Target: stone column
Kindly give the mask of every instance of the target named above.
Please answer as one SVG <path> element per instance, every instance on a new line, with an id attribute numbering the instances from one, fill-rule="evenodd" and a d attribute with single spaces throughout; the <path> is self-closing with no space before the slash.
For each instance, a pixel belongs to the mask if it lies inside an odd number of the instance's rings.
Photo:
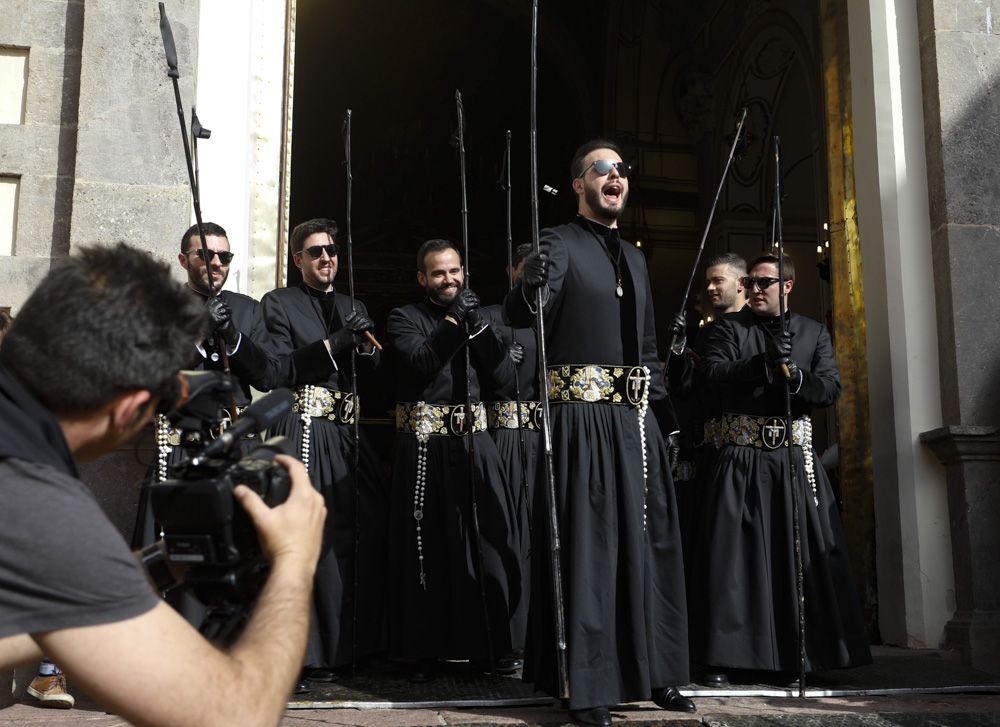
<path id="1" fill-rule="evenodd" d="M 993 313 L 1000 267 L 1000 167 L 997 163 L 996 129 L 1000 127 L 1000 2 L 967 0 L 919 0 L 918 6 L 934 278 L 937 308 L 943 426 L 920 436 L 947 467 L 950 513 L 956 584 L 956 614 L 946 627 L 947 644 L 961 650 L 965 660 L 981 668 L 1000 673 L 1000 569 L 995 562 L 1000 540 L 1000 406 L 1000 319 Z"/>
<path id="2" fill-rule="evenodd" d="M 123 2 L 119 0 L 87 0 L 84 28 L 80 86 L 79 119 L 71 246 L 124 240 L 170 260 L 182 276 L 175 262 L 180 236 L 191 222 L 191 204 L 188 179 L 173 90 L 169 79 L 160 33 L 157 3 Z M 198 0 L 172 0 L 166 4 L 177 48 L 185 120 L 189 124 L 195 89 Z"/>

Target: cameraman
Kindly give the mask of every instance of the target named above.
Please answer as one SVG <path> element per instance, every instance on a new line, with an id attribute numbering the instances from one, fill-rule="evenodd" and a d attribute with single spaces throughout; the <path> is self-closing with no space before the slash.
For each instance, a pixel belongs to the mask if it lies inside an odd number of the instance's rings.
<path id="1" fill-rule="evenodd" d="M 287 456 L 276 459 L 291 472 L 292 486 L 287 502 L 271 510 L 247 487 L 237 487 L 233 493 L 253 521 L 272 570 L 242 636 L 225 652 L 210 644 L 155 594 L 139 565 L 89 489 L 79 479 L 74 458 L 89 459 L 111 451 L 138 433 L 149 420 L 168 381 L 189 358 L 193 342 L 203 337 L 207 323 L 205 309 L 171 278 L 167 266 L 121 242 L 113 247 L 90 247 L 54 268 L 23 306 L 0 351 L 0 589 L 0 669 L 40 658 L 43 651 L 104 706 L 135 724 L 277 724 L 304 656 L 311 589 L 325 515 L 322 497 L 313 489 L 301 464 Z"/>

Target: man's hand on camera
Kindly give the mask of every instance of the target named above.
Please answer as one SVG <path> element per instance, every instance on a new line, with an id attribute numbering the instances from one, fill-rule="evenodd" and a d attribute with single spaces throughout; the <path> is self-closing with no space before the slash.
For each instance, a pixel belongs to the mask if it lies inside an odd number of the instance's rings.
<path id="1" fill-rule="evenodd" d="M 314 573 L 320 550 L 327 511 L 322 496 L 312 485 L 304 465 L 295 458 L 285 455 L 276 455 L 275 461 L 285 467 L 291 478 L 290 492 L 285 502 L 273 508 L 268 507 L 258 495 L 246 486 L 240 485 L 234 488 L 234 495 L 249 515 L 257 531 L 260 544 L 266 558 L 275 566 L 280 562 L 296 564 L 306 569 L 310 575 Z"/>
<path id="2" fill-rule="evenodd" d="M 239 333 L 232 321 L 231 309 L 220 297 L 215 296 L 208 299 L 206 307 L 210 320 L 210 329 L 214 335 L 220 335 L 228 348 L 233 350 L 239 341 Z"/>

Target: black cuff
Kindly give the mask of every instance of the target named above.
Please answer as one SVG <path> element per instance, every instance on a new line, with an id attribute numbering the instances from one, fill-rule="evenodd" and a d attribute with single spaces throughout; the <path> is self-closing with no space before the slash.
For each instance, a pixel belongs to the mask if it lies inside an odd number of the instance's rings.
<path id="1" fill-rule="evenodd" d="M 291 355 L 293 368 L 294 385 L 313 383 L 327 379 L 336 370 L 335 364 L 323 338 L 311 344 L 308 344 L 293 351 Z"/>

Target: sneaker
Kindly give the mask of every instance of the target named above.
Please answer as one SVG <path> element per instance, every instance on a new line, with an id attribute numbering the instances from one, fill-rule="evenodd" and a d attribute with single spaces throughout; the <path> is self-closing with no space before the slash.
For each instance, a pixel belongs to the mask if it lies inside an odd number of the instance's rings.
<path id="1" fill-rule="evenodd" d="M 71 709 L 75 703 L 74 697 L 68 693 L 65 675 L 61 673 L 53 675 L 45 676 L 39 675 L 35 677 L 27 687 L 27 693 L 41 702 L 44 706 L 62 709 Z"/>

